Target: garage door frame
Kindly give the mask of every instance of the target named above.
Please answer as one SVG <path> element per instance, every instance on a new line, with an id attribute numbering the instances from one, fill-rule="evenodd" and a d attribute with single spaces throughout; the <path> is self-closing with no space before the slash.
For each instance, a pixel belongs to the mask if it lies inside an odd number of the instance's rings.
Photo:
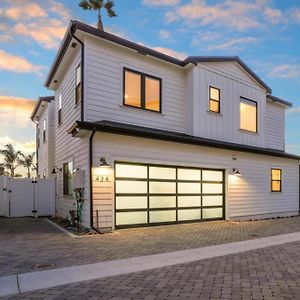
<path id="1" fill-rule="evenodd" d="M 116 229 L 144 227 L 166 225 L 187 223 L 210 222 L 208 221 L 224 220 L 226 212 L 226 184 L 225 169 L 198 167 L 179 165 L 156 164 L 139 162 L 119 161 L 114 161 L 114 175 L 115 173 L 114 182 L 114 225 Z M 151 223 L 149 215 L 150 211 L 155 211 L 172 210 L 172 208 L 150 208 L 149 201 L 150 196 L 157 195 L 155 194 L 149 193 L 149 181 L 154 182 L 176 182 L 176 221 Z M 117 209 L 117 205 L 116 200 L 118 196 L 136 196 L 140 194 L 124 193 L 118 194 L 116 191 L 116 184 L 117 180 L 141 181 L 147 182 L 147 193 L 143 193 L 143 196 L 147 195 L 147 209 Z M 201 183 L 201 193 L 192 195 L 199 196 L 201 197 L 201 207 L 178 207 L 178 183 L 183 182 L 192 182 Z M 142 166 L 147 166 L 147 179 L 122 177 L 116 177 L 116 165 L 118 164 Z M 140 211 L 147 211 L 147 223 L 140 224 L 120 225 L 116 225 L 117 221 L 116 214 L 119 212 L 138 212 Z M 149 180 L 149 167 L 174 168 L 176 169 L 176 180 L 168 179 L 153 179 Z M 187 220 L 178 220 L 178 209 L 197 209 L 201 208 L 201 219 Z M 201 180 L 178 180 L 178 169 L 182 169 L 201 170 Z M 217 171 L 222 172 L 223 181 L 202 181 L 202 170 L 213 171 Z M 222 208 L 222 218 L 215 218 L 203 219 L 202 212 L 202 208 Z M 217 195 L 222 196 L 222 205 L 218 206 L 207 206 L 203 207 L 202 198 L 203 195 L 208 196 L 215 196 Z M 207 193 L 203 194 L 202 187 L 202 183 L 217 183 L 222 184 L 222 193 Z M 168 194 L 161 194 L 161 196 L 168 196 Z M 186 195 L 191 197 L 191 193 Z M 184 196 L 185 194 L 180 194 L 180 196 Z"/>

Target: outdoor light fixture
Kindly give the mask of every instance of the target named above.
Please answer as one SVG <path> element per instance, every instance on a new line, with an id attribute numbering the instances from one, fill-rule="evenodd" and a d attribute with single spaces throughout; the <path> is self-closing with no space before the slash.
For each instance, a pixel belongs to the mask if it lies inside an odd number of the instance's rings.
<path id="1" fill-rule="evenodd" d="M 105 158 L 101 158 L 100 161 L 99 169 L 100 167 L 101 169 L 104 168 L 110 168 L 110 165 L 107 163 Z"/>
<path id="2" fill-rule="evenodd" d="M 99 171 L 100 174 L 96 177 L 96 181 L 103 182 L 109 182 L 109 168 L 111 167 L 110 164 L 107 163 L 105 158 L 101 158 L 100 160 Z"/>
<path id="3" fill-rule="evenodd" d="M 55 174 L 62 171 L 62 168 L 59 168 L 55 166 L 54 167 L 51 173 L 51 174 Z"/>
<path id="4" fill-rule="evenodd" d="M 241 176 L 241 174 L 239 170 L 237 168 L 233 168 L 233 175 L 237 176 Z"/>

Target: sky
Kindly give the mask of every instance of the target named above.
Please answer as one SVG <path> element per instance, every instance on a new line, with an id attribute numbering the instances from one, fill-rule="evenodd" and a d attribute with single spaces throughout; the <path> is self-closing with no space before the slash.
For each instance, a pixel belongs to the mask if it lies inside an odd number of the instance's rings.
<path id="1" fill-rule="evenodd" d="M 115 0 L 116 18 L 108 18 L 103 10 L 103 21 L 105 30 L 171 55 L 182 59 L 191 55 L 237 55 L 272 88 L 274 95 L 293 102 L 294 106 L 286 112 L 286 151 L 300 155 L 300 0 L 294 0 L 150 0 Z M 83 11 L 76 0 L 61 1 L 57 0 L 17 0 L 13 1 L 1 0 L 0 5 L 0 148 L 10 142 L 18 149 L 26 153 L 35 151 L 35 137 L 34 126 L 29 117 L 39 96 L 53 95 L 53 92 L 44 87 L 45 78 L 55 56 L 70 19 L 76 19 L 91 25 L 96 25 L 97 17 L 95 12 Z"/>

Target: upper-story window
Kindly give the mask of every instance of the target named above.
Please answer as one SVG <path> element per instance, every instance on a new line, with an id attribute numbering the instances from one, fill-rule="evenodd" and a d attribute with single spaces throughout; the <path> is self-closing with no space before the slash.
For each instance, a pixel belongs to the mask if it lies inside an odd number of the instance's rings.
<path id="1" fill-rule="evenodd" d="M 77 105 L 81 100 L 81 65 L 78 65 L 77 69 L 76 67 L 75 78 L 76 76 L 75 80 L 76 84 L 75 93 L 75 105 Z"/>
<path id="2" fill-rule="evenodd" d="M 217 113 L 220 113 L 220 89 L 210 86 L 209 89 L 209 111 Z"/>
<path id="3" fill-rule="evenodd" d="M 257 102 L 244 98 L 241 97 L 240 102 L 240 129 L 252 132 L 258 132 L 258 119 Z"/>
<path id="4" fill-rule="evenodd" d="M 161 79 L 156 77 L 135 71 L 124 68 L 124 87 L 123 104 L 129 106 L 135 107 L 143 109 L 157 112 L 161 112 Z"/>
<path id="5" fill-rule="evenodd" d="M 281 192 L 282 190 L 282 171 L 283 170 L 279 169 L 272 168 L 271 171 L 271 191 L 274 192 Z"/>
<path id="6" fill-rule="evenodd" d="M 43 123 L 43 142 L 47 141 L 46 140 L 46 121 L 44 118 Z"/>
<path id="7" fill-rule="evenodd" d="M 62 96 L 60 93 L 58 100 L 58 125 L 60 125 L 62 121 Z"/>
<path id="8" fill-rule="evenodd" d="M 36 135 L 37 139 L 36 137 L 37 148 L 41 147 L 40 146 L 40 129 L 38 125 L 37 127 L 37 131 Z"/>

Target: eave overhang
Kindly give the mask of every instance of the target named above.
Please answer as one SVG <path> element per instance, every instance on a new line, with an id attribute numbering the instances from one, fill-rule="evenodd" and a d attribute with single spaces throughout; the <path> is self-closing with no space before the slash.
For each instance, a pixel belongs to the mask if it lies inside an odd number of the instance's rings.
<path id="1" fill-rule="evenodd" d="M 44 107 L 43 105 L 47 104 L 54 100 L 54 96 L 45 96 L 43 97 L 39 97 L 39 98 L 30 117 L 30 118 L 34 123 L 38 117 L 38 115 Z"/>

